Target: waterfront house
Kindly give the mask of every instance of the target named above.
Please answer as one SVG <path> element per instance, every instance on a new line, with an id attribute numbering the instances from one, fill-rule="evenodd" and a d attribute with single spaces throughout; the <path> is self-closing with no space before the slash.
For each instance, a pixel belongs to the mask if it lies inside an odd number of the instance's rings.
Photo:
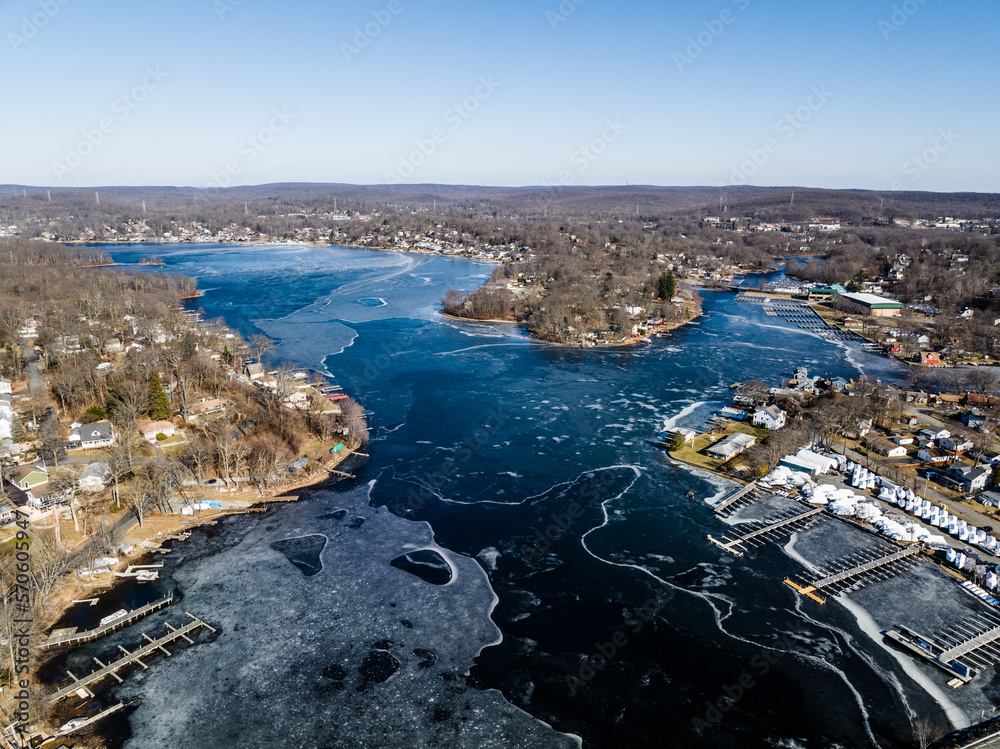
<path id="1" fill-rule="evenodd" d="M 941 362 L 939 356 L 936 352 L 923 351 L 916 354 L 914 360 L 925 366 L 940 366 Z"/>
<path id="2" fill-rule="evenodd" d="M 683 439 L 683 443 L 693 445 L 694 441 L 697 436 L 697 432 L 691 429 L 680 427 L 674 427 L 667 430 L 665 434 L 672 438 L 679 436 Z"/>
<path id="3" fill-rule="evenodd" d="M 245 367 L 245 375 L 252 381 L 262 378 L 265 374 L 262 363 L 251 363 Z"/>
<path id="4" fill-rule="evenodd" d="M 786 424 L 786 415 L 784 411 L 775 405 L 756 410 L 753 415 L 753 424 L 764 428 L 771 431 L 775 431 L 780 429 Z"/>
<path id="5" fill-rule="evenodd" d="M 742 433 L 738 433 L 729 436 L 708 448 L 707 453 L 711 456 L 721 460 L 726 461 L 738 455 L 756 443 L 756 438 L 751 435 L 747 435 Z"/>

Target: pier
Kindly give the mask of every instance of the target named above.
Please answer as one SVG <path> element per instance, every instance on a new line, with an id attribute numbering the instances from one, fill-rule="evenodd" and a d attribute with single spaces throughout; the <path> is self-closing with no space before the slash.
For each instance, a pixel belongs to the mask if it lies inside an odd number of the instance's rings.
<path id="1" fill-rule="evenodd" d="M 802 595 L 811 598 L 819 603 L 825 603 L 825 599 L 819 596 L 819 592 L 829 590 L 836 592 L 857 588 L 875 581 L 896 575 L 904 569 L 906 561 L 912 558 L 921 551 L 921 546 L 913 545 L 906 548 L 881 555 L 876 552 L 863 553 L 860 558 L 868 560 L 862 561 L 855 557 L 848 561 L 837 563 L 832 568 L 848 566 L 835 573 L 829 574 L 806 585 L 801 585 L 786 577 L 784 582 Z M 877 555 L 871 558 L 872 553 Z"/>
<path id="2" fill-rule="evenodd" d="M 129 626 L 151 614 L 168 606 L 173 602 L 173 596 L 169 595 L 158 600 L 145 605 L 131 612 L 127 616 L 103 626 L 82 632 L 75 632 L 51 636 L 37 646 L 41 649 L 63 646 L 74 646 L 99 639 L 119 629 Z"/>
<path id="3" fill-rule="evenodd" d="M 184 612 L 192 620 L 179 629 L 166 624 L 167 634 L 155 640 L 144 634 L 143 636 L 147 642 L 137 650 L 131 652 L 120 646 L 123 656 L 106 665 L 95 657 L 94 660 L 101 668 L 81 678 L 66 670 L 73 682 L 49 695 L 49 703 L 54 704 L 62 699 L 75 693 L 81 696 L 95 696 L 89 686 L 110 676 L 121 682 L 123 681 L 117 672 L 135 664 L 147 670 L 148 666 L 142 660 L 159 651 L 168 656 L 172 655 L 165 646 L 173 643 L 179 639 L 183 639 L 193 645 L 194 641 L 187 636 L 199 628 L 206 628 L 213 632 L 217 631 L 206 623 L 189 613 Z"/>
<path id="4" fill-rule="evenodd" d="M 738 502 L 749 496 L 757 487 L 757 481 L 752 481 L 751 483 L 739 488 L 713 506 L 714 512 L 720 515 L 734 506 Z"/>
<path id="5" fill-rule="evenodd" d="M 796 530 L 809 523 L 824 511 L 824 507 L 817 507 L 806 511 L 765 523 L 751 531 L 732 539 L 728 538 L 717 539 L 709 535 L 708 540 L 725 551 L 739 557 L 743 555 L 746 546 L 766 542 L 771 536 Z"/>

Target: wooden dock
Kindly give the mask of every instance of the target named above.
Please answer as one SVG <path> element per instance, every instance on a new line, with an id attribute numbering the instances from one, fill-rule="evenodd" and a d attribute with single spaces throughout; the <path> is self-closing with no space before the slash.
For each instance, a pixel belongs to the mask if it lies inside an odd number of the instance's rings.
<path id="1" fill-rule="evenodd" d="M 82 632 L 61 635 L 51 636 L 38 645 L 39 649 L 44 649 L 63 646 L 74 646 L 99 639 L 119 629 L 129 626 L 151 614 L 168 606 L 173 602 L 173 596 L 169 595 L 156 601 L 152 602 L 130 612 L 128 616 L 100 627 Z"/>
<path id="2" fill-rule="evenodd" d="M 818 593 L 826 589 L 836 590 L 842 586 L 855 587 L 872 576 L 882 579 L 902 570 L 899 563 L 912 557 L 920 552 L 922 547 L 917 543 L 906 548 L 872 558 L 816 580 L 810 584 L 802 585 L 787 578 L 783 581 L 802 595 L 807 596 L 820 603 L 826 602 Z"/>
<path id="3" fill-rule="evenodd" d="M 64 698 L 76 693 L 93 696 L 90 686 L 110 676 L 121 682 L 123 681 L 117 672 L 135 664 L 145 669 L 149 668 L 142 660 L 159 651 L 170 657 L 171 653 L 164 647 L 181 638 L 193 645 L 194 641 L 187 636 L 202 627 L 217 632 L 211 626 L 189 613 L 184 612 L 192 620 L 179 629 L 166 624 L 167 634 L 157 639 L 152 639 L 147 634 L 142 636 L 148 641 L 137 650 L 131 652 L 120 646 L 123 656 L 106 665 L 95 657 L 94 661 L 99 665 L 99 669 L 81 678 L 66 670 L 73 682 L 49 695 L 49 703 L 54 704 Z"/>
<path id="4" fill-rule="evenodd" d="M 771 536 L 778 533 L 789 532 L 810 521 L 824 511 L 824 507 L 817 507 L 804 512 L 763 523 L 760 527 L 731 539 L 727 538 L 717 539 L 709 535 L 708 540 L 734 556 L 741 557 L 747 544 L 753 545 L 765 541 Z"/>
<path id="5" fill-rule="evenodd" d="M 739 488 L 713 506 L 714 513 L 721 514 L 736 503 L 747 496 L 757 488 L 757 482 L 753 481 L 748 484 Z"/>

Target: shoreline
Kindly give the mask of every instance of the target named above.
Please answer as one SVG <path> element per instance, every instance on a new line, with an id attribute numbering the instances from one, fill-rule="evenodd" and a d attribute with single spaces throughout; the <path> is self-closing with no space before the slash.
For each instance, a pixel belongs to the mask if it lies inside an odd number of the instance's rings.
<path id="1" fill-rule="evenodd" d="M 235 504 L 218 510 L 204 511 L 195 516 L 151 514 L 146 517 L 141 528 L 136 524 L 123 533 L 122 544 L 132 543 L 135 548 L 132 555 L 121 560 L 116 567 L 147 564 L 159 556 L 158 551 L 170 537 L 214 525 L 224 519 L 252 513 L 267 513 L 286 503 L 298 502 L 305 497 L 297 492 L 312 492 L 346 479 L 332 471 L 354 454 L 352 450 L 334 464 L 323 467 L 298 481 L 282 486 L 279 491 L 258 495 L 254 492 L 239 492 Z M 52 635 L 54 628 L 79 601 L 102 598 L 129 584 L 133 578 L 115 576 L 113 571 L 108 579 L 103 581 L 81 579 L 74 574 L 72 579 L 62 581 L 49 597 L 56 602 L 56 607 L 43 624 L 43 641 Z M 74 737 L 74 745 L 84 748 L 105 746 L 112 738 L 103 721 L 98 721 L 89 734 Z M 43 669 L 59 659 L 66 657 L 82 646 L 61 647 L 57 646 L 42 652 L 39 668 Z M 95 692 L 99 694 L 118 683 L 110 682 Z M 140 538 L 124 538 L 138 529 Z M 42 682 L 47 688 L 57 685 L 47 680 Z M 144 619 L 140 619 L 128 626 L 138 625 Z M 42 745 L 53 739 L 42 739 Z M 155 548 L 158 538 L 162 540 Z"/>

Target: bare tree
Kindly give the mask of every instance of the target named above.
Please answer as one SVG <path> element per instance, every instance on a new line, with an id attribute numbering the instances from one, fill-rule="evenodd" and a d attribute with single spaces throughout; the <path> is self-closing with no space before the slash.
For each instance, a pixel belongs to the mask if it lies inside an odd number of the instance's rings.
<path id="1" fill-rule="evenodd" d="M 262 334 L 254 334 L 249 337 L 250 342 L 253 346 L 256 357 L 258 363 L 260 363 L 263 357 L 275 349 L 275 344 L 273 340 Z"/>

